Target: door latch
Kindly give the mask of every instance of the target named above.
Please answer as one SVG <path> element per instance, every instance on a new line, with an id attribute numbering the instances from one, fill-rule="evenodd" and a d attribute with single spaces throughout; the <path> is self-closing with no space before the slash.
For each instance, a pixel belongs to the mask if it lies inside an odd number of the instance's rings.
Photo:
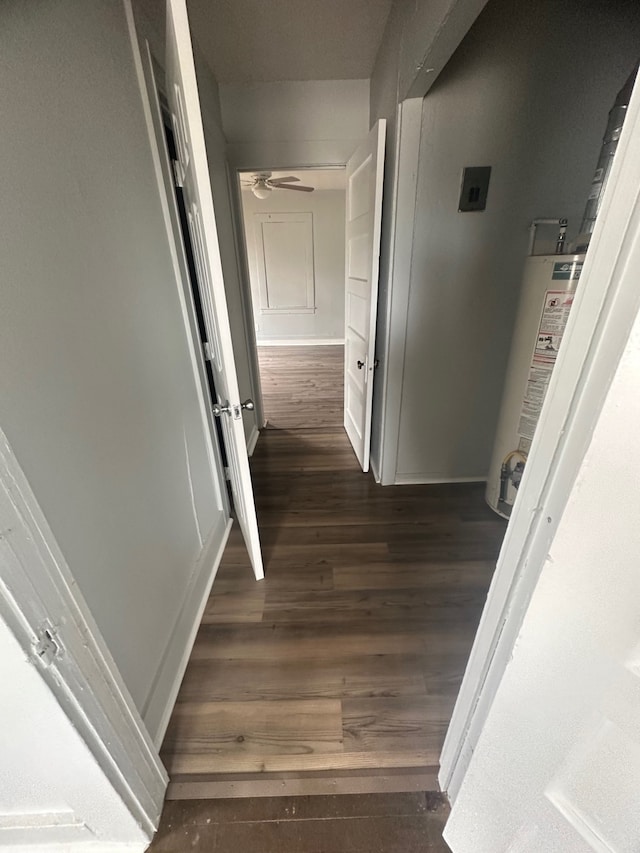
<path id="1" fill-rule="evenodd" d="M 231 414 L 231 407 L 228 401 L 223 405 L 216 403 L 213 404 L 212 409 L 213 415 L 216 417 L 220 417 L 224 414 Z"/>
<path id="2" fill-rule="evenodd" d="M 216 403 L 212 405 L 212 411 L 215 417 L 221 417 L 222 414 L 232 415 L 234 420 L 241 419 L 242 410 L 254 411 L 255 407 L 253 400 L 248 399 L 240 404 L 230 405 L 228 401 L 223 405 Z"/>

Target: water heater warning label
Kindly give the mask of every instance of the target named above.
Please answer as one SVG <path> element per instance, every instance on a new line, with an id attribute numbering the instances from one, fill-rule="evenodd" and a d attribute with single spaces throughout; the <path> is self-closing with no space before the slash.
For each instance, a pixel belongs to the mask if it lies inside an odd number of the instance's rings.
<path id="1" fill-rule="evenodd" d="M 536 428 L 559 348 L 566 326 L 575 295 L 573 291 L 546 291 L 545 299 L 528 377 L 517 433 L 524 439 L 532 439 Z"/>

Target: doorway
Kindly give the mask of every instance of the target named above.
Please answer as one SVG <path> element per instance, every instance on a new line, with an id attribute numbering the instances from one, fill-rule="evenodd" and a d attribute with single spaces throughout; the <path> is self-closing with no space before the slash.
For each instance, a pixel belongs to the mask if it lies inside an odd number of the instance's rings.
<path id="1" fill-rule="evenodd" d="M 260 374 L 264 425 L 268 429 L 342 429 L 344 419 L 345 234 L 346 177 L 344 168 L 253 170 L 239 173 L 242 214 L 249 278 L 248 286 Z"/>

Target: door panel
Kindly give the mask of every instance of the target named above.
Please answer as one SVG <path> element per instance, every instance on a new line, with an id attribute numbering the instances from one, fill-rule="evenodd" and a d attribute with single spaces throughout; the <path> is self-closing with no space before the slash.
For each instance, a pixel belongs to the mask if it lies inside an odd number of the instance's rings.
<path id="1" fill-rule="evenodd" d="M 241 408 L 217 233 L 215 213 L 209 173 L 185 0 L 167 0 L 167 44 L 166 67 L 167 91 L 178 152 L 178 169 L 183 189 L 192 243 L 218 405 L 226 410 L 221 416 L 222 427 L 236 514 L 245 539 L 256 578 L 264 577 L 256 515 Z"/>
<path id="2" fill-rule="evenodd" d="M 254 214 L 258 278 L 260 295 L 260 310 L 261 314 L 274 313 L 313 313 L 315 309 L 314 278 L 313 215 L 309 212 L 276 214 L 272 213 Z"/>
<path id="3" fill-rule="evenodd" d="M 385 135 L 386 123 L 381 119 L 373 128 L 366 143 L 357 150 L 347 165 L 345 324 L 345 392 L 344 425 L 363 471 L 368 471 L 370 447 L 376 321 Z"/>

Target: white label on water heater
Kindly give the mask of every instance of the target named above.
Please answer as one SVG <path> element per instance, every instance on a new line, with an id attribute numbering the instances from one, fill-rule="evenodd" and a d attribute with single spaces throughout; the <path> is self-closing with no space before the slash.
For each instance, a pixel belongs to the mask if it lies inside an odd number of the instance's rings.
<path id="1" fill-rule="evenodd" d="M 518 429 L 519 436 L 529 440 L 533 438 L 548 387 L 560 344 L 574 299 L 574 291 L 551 291 L 546 291 L 544 303 L 521 411 Z"/>

